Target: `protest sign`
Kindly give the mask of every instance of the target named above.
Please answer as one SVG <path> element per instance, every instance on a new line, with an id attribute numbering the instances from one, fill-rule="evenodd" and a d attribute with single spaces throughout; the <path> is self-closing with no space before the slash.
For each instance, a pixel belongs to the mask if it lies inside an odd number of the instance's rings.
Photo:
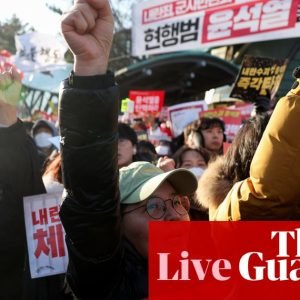
<path id="1" fill-rule="evenodd" d="M 136 114 L 143 113 L 151 113 L 155 114 L 160 112 L 164 104 L 165 95 L 165 91 L 161 90 L 151 90 L 147 91 L 143 90 L 132 90 L 129 92 L 129 96 L 130 100 L 134 101 L 134 111 Z"/>
<path id="2" fill-rule="evenodd" d="M 245 56 L 238 76 L 231 92 L 230 97 L 241 99 L 246 101 L 255 102 L 259 101 L 260 98 L 264 97 L 270 99 L 274 97 L 278 89 L 285 72 L 287 65 L 287 59 L 277 59 L 273 58 L 261 57 Z"/>
<path id="3" fill-rule="evenodd" d="M 125 112 L 132 113 L 134 112 L 134 101 L 132 101 L 128 98 L 126 98 L 121 101 L 121 112 Z"/>
<path id="4" fill-rule="evenodd" d="M 205 101 L 192 101 L 171 106 L 168 108 L 169 116 L 170 122 L 171 120 L 172 132 L 173 136 L 176 137 L 181 134 L 186 126 L 192 122 L 198 119 L 199 119 L 199 114 L 203 111 L 207 109 L 207 105 Z"/>
<path id="5" fill-rule="evenodd" d="M 297 20 L 297 10 L 298 0 L 206 0 L 154 0 L 140 2 L 134 5 L 133 11 L 132 42 L 132 55 L 137 56 L 186 50 L 192 49 L 214 47 L 237 44 L 279 39 L 299 36 L 300 24 Z"/>
<path id="6" fill-rule="evenodd" d="M 42 33 L 34 32 L 30 32 L 22 35 L 15 35 L 16 50 L 16 54 L 14 57 L 14 62 L 22 71 L 27 72 L 31 72 L 35 70 L 48 70 L 50 66 L 65 65 L 66 63 L 64 57 L 64 55 L 67 50 L 67 46 L 61 37 Z"/>
<path id="7" fill-rule="evenodd" d="M 235 104 L 228 107 L 228 109 L 231 109 L 240 111 L 241 115 L 242 122 L 244 120 L 245 120 L 249 119 L 254 108 L 254 104 L 252 103 L 240 102 L 236 102 Z"/>
<path id="8" fill-rule="evenodd" d="M 64 230 L 59 217 L 59 210 L 62 196 L 61 193 L 55 193 L 53 194 L 44 194 L 26 197 L 24 197 L 24 211 L 26 231 L 31 278 L 43 277 L 63 273 L 67 270 L 68 258 L 64 237 Z"/>

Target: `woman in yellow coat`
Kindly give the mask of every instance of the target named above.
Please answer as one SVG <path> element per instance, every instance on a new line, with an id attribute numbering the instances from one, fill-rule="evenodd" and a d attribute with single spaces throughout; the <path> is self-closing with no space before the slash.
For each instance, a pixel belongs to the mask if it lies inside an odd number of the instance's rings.
<path id="1" fill-rule="evenodd" d="M 217 220 L 224 221 L 231 220 L 235 221 L 242 220 L 279 220 L 300 219 L 300 69 L 299 67 L 293 72 L 297 80 L 292 88 L 285 97 L 281 98 L 277 104 L 252 160 L 250 168 L 250 173 L 248 178 L 239 182 L 236 182 L 227 194 L 224 200 L 214 209 L 210 209 L 210 220 Z M 207 180 L 204 175 L 200 180 L 199 189 L 202 187 L 201 180 Z M 201 194 L 200 189 L 197 194 Z M 203 198 L 199 200 L 203 203 Z"/>

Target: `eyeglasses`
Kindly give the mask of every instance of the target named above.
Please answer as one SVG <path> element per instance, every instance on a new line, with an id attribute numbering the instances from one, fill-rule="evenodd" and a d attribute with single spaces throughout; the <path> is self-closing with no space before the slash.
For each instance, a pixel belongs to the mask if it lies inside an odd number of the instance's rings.
<path id="1" fill-rule="evenodd" d="M 123 211 L 123 215 L 126 214 L 130 213 L 140 208 L 145 207 L 148 214 L 152 219 L 156 219 L 157 220 L 163 218 L 166 213 L 167 209 L 166 201 L 172 201 L 172 206 L 175 211 L 180 215 L 187 215 L 190 207 L 190 202 L 188 197 L 186 196 L 176 195 L 172 198 L 168 199 L 165 200 L 155 196 L 147 199 L 145 204 L 124 212 Z"/>

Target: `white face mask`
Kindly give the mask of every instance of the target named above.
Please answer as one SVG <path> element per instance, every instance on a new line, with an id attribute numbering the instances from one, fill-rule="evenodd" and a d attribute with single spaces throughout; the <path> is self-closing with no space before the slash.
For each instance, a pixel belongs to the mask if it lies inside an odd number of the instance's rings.
<path id="1" fill-rule="evenodd" d="M 50 148 L 52 144 L 50 140 L 48 139 L 52 137 L 52 135 L 51 134 L 44 132 L 40 132 L 42 133 L 38 133 L 34 138 L 35 142 L 37 146 L 37 147 L 42 148 Z"/>
<path id="2" fill-rule="evenodd" d="M 189 172 L 190 170 L 199 180 L 200 178 L 204 172 L 206 170 L 200 167 L 191 167 L 193 168 L 189 168 Z"/>
<path id="3" fill-rule="evenodd" d="M 160 145 L 155 148 L 155 149 L 158 155 L 163 156 L 168 155 L 169 153 L 169 149 L 171 149 L 167 146 Z"/>

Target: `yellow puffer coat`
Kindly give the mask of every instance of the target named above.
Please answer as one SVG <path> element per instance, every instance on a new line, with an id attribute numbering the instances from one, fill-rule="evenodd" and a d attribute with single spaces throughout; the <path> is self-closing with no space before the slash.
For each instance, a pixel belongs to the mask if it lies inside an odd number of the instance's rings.
<path id="1" fill-rule="evenodd" d="M 300 219 L 300 79 L 297 78 L 298 86 L 290 90 L 288 94 L 279 101 L 274 111 L 251 163 L 250 174 L 249 178 L 235 184 L 210 219 L 223 221 L 232 220 L 279 220 Z"/>

